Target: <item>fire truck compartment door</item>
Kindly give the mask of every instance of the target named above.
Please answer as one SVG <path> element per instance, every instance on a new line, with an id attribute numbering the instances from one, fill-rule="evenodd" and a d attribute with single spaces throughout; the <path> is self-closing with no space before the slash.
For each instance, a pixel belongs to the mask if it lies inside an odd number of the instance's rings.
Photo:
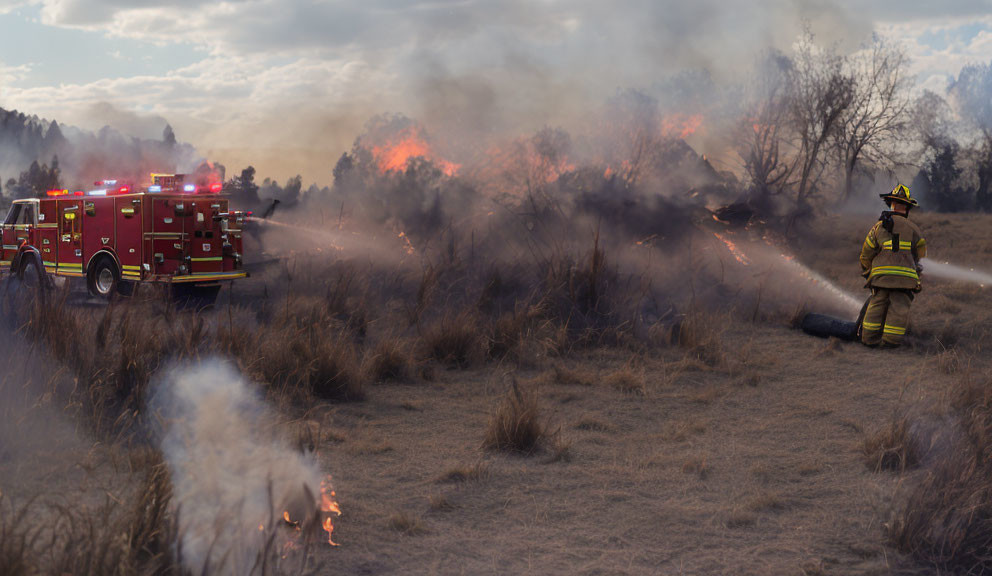
<path id="1" fill-rule="evenodd" d="M 81 274 L 83 261 L 83 237 L 82 230 L 85 220 L 81 217 L 83 210 L 83 200 L 58 200 L 56 212 L 58 219 L 57 259 L 59 272 L 64 272 Z"/>
<path id="2" fill-rule="evenodd" d="M 155 237 L 152 243 L 154 273 L 158 274 L 174 274 L 180 265 L 184 260 L 183 242 L 179 234 L 172 238 Z"/>
<path id="3" fill-rule="evenodd" d="M 115 198 L 114 216 L 116 220 L 117 242 L 117 255 L 122 266 L 122 276 L 126 279 L 136 279 L 141 274 L 142 256 L 142 202 L 129 197 Z"/>
<path id="4" fill-rule="evenodd" d="M 108 249 L 115 252 L 116 246 L 114 203 L 115 199 L 111 197 L 102 197 L 83 201 L 84 209 L 84 215 L 80 216 L 85 222 L 86 231 L 83 237 L 83 263 L 87 263 L 98 251 Z"/>
<path id="5" fill-rule="evenodd" d="M 223 271 L 223 249 L 224 239 L 219 220 L 215 220 L 215 216 L 219 213 L 219 208 L 214 208 L 211 202 L 204 199 L 192 204 L 193 215 L 191 219 L 192 231 L 190 241 L 191 271 L 195 273 L 218 272 Z"/>

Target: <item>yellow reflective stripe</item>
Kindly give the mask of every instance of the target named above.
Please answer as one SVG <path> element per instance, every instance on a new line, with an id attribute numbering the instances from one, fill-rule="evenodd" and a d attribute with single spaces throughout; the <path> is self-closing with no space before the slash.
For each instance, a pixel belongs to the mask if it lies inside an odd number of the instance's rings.
<path id="1" fill-rule="evenodd" d="M 141 268 L 140 266 L 124 265 L 122 265 L 122 269 L 125 270 L 140 270 Z"/>
<path id="2" fill-rule="evenodd" d="M 874 331 L 881 329 L 882 326 L 881 323 L 875 323 L 864 321 L 862 323 L 862 328 Z"/>
<path id="3" fill-rule="evenodd" d="M 905 249 L 907 250 L 912 249 L 912 242 L 908 241 L 900 241 L 900 249 Z M 883 243 L 883 248 L 888 249 L 892 248 L 892 240 L 888 240 Z"/>
<path id="4" fill-rule="evenodd" d="M 910 277 L 917 279 L 919 278 L 918 274 L 914 268 L 912 268 L 901 266 L 881 266 L 877 267 L 873 267 L 870 274 L 870 278 L 879 275 L 890 275 Z"/>
<path id="5" fill-rule="evenodd" d="M 889 334 L 900 335 L 904 335 L 907 329 L 903 327 L 898 327 L 886 325 L 882 333 Z"/>
<path id="6" fill-rule="evenodd" d="M 57 265 L 62 268 L 72 268 L 81 269 L 82 267 L 82 263 L 63 263 L 61 262 Z"/>
<path id="7" fill-rule="evenodd" d="M 198 258 L 191 258 L 191 261 L 195 262 L 216 261 L 222 261 L 224 257 L 200 257 Z"/>
<path id="8" fill-rule="evenodd" d="M 871 248 L 873 249 L 877 247 L 877 245 L 873 240 L 871 236 L 871 232 L 869 232 L 865 239 L 865 244 L 866 244 Z"/>

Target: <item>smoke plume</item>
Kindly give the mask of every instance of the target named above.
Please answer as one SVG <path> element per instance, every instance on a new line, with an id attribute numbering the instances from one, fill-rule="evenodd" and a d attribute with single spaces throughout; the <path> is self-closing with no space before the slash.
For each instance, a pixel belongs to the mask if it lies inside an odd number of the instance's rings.
<path id="1" fill-rule="evenodd" d="M 264 546 L 282 520 L 284 510 L 296 521 L 316 515 L 322 480 L 314 461 L 294 450 L 270 427 L 272 415 L 257 393 L 230 364 L 213 359 L 196 365 L 173 369 L 158 386 L 151 405 L 165 419 L 161 447 L 171 472 L 184 562 L 192 571 L 208 567 L 211 573 L 245 574 L 261 563 Z"/>

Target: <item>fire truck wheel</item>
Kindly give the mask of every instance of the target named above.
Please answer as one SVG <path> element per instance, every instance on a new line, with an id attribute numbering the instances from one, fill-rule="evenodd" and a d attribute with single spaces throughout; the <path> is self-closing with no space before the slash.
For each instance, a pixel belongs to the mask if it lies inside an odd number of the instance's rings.
<path id="1" fill-rule="evenodd" d="M 116 264 L 112 258 L 108 256 L 101 256 L 91 268 L 87 276 L 87 280 L 89 291 L 92 295 L 104 299 L 108 299 L 117 291 L 117 287 L 120 282 L 120 273 Z"/>
<path id="2" fill-rule="evenodd" d="M 22 284 L 27 288 L 32 290 L 36 289 L 40 286 L 44 286 L 41 275 L 42 273 L 41 269 L 38 265 L 35 257 L 31 254 L 25 254 L 23 258 L 18 277 Z"/>

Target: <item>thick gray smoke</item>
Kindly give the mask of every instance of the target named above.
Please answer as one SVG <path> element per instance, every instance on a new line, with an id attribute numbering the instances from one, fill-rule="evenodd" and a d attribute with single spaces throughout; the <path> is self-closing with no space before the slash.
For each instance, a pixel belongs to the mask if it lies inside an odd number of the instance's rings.
<path id="1" fill-rule="evenodd" d="M 165 426 L 161 447 L 169 467 L 174 488 L 174 503 L 177 507 L 183 560 L 195 572 L 208 565 L 210 573 L 247 574 L 258 562 L 267 538 L 281 525 L 284 510 L 297 522 L 316 514 L 321 490 L 321 476 L 314 461 L 290 447 L 272 428 L 271 414 L 257 393 L 230 364 L 217 360 L 172 370 L 157 388 L 151 405 L 164 418 Z"/>

